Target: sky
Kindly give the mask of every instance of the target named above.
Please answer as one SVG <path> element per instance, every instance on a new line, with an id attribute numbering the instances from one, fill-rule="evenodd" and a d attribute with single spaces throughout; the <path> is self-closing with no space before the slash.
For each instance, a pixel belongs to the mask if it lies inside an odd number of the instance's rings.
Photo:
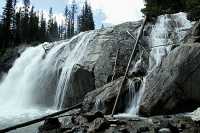
<path id="1" fill-rule="evenodd" d="M 114 25 L 129 21 L 136 21 L 142 18 L 143 14 L 139 11 L 143 8 L 144 4 L 143 0 L 89 0 L 90 5 L 91 4 L 94 15 L 95 25 L 96 23 L 97 27 L 101 26 L 102 24 L 107 25 Z M 44 11 L 45 14 L 46 12 L 46 16 L 47 16 L 49 8 L 52 7 L 55 15 L 60 24 L 64 19 L 63 15 L 64 9 L 66 4 L 71 2 L 71 0 L 31 0 L 31 4 L 36 8 L 36 10 Z M 5 5 L 5 0 L 0 0 L 0 13 L 2 13 L 2 9 Z M 81 5 L 82 5 L 85 0 L 75 0 Z M 21 0 L 18 0 L 18 6 L 21 6 L 22 4 Z"/>

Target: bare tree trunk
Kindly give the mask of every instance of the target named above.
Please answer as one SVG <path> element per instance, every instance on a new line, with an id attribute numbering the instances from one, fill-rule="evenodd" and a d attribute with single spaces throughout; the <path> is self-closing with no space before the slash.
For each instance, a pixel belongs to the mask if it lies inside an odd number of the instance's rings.
<path id="1" fill-rule="evenodd" d="M 133 54 L 134 55 L 137 44 L 138 44 L 143 32 L 144 28 L 145 25 L 147 21 L 147 17 L 145 17 L 145 18 L 142 25 L 139 33 L 137 37 L 137 40 L 136 41 L 130 57 L 129 60 L 126 70 L 125 74 L 122 81 L 121 86 L 120 88 L 117 96 L 116 99 L 112 112 L 111 116 L 113 117 L 114 113 L 115 113 L 116 107 L 118 103 L 119 98 L 123 87 L 125 83 L 126 79 L 129 69 L 131 63 L 133 58 Z"/>

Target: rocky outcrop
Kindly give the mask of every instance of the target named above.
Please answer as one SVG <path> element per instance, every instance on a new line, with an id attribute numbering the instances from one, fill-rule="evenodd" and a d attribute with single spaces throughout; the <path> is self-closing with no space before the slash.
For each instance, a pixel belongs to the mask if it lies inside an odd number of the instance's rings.
<path id="1" fill-rule="evenodd" d="M 0 76 L 1 78 L 2 74 L 7 73 L 12 66 L 15 60 L 19 57 L 22 52 L 27 47 L 23 46 L 19 46 L 19 47 L 4 49 L 6 50 L 1 50 L 0 53 Z"/>
<path id="2" fill-rule="evenodd" d="M 65 107 L 69 107 L 78 103 L 82 101 L 83 101 L 84 97 L 86 94 L 86 93 L 91 91 L 95 89 L 95 82 L 94 73 L 87 70 L 82 66 L 78 65 L 75 65 L 73 69 L 69 83 L 69 91 L 67 91 L 63 105 Z"/>
<path id="3" fill-rule="evenodd" d="M 57 118 L 53 119 L 56 121 L 48 122 L 44 122 L 42 126 L 40 128 L 40 133 L 78 133 L 82 132 L 93 133 L 180 133 L 178 132 L 187 133 L 196 133 L 200 130 L 199 126 L 188 117 L 182 116 L 184 115 L 166 116 L 159 116 L 147 118 L 138 118 L 128 117 L 130 118 L 122 117 L 114 117 L 105 116 L 100 112 L 94 112 L 96 113 L 84 114 L 76 115 L 61 117 L 63 118 L 59 118 L 61 122 L 62 126 L 57 122 Z M 54 123 L 56 124 L 50 127 L 49 126 Z M 67 123 L 63 123 L 62 121 L 67 121 Z M 68 115 L 71 113 L 67 113 Z M 89 120 L 88 118 L 89 115 Z"/>
<path id="4" fill-rule="evenodd" d="M 147 116 L 151 115 L 168 114 L 184 112 L 192 111 L 197 108 L 200 104 L 200 96 L 199 98 L 200 90 L 199 84 L 200 82 L 200 44 L 193 44 L 191 45 L 187 45 L 181 46 L 173 50 L 163 61 L 160 66 L 153 70 L 147 77 L 145 86 L 145 90 L 140 106 L 140 114 Z"/>
<path id="5" fill-rule="evenodd" d="M 94 70 L 95 80 L 95 84 L 97 88 L 101 87 L 109 82 L 112 76 L 117 52 L 119 48 L 119 55 L 117 60 L 116 71 L 115 79 L 116 79 L 124 75 L 125 70 L 135 41 L 127 32 L 127 30 L 136 37 L 137 35 L 138 30 L 141 24 L 141 21 L 137 22 L 128 22 L 123 24 L 108 28 L 99 30 L 97 32 L 93 39 L 89 42 L 87 50 L 87 53 L 84 59 L 82 64 L 83 66 L 87 66 L 89 71 Z M 135 54 L 133 62 L 131 67 L 133 67 L 136 61 L 139 59 L 138 49 L 137 47 Z M 147 45 L 145 46 L 145 41 L 144 43 L 142 39 L 141 42 L 144 46 L 144 47 L 147 47 Z"/>
<path id="6" fill-rule="evenodd" d="M 110 82 L 113 75 L 113 70 L 115 63 L 117 51 L 119 50 L 119 54 L 118 54 L 116 66 L 114 79 L 117 79 L 123 76 L 129 60 L 135 40 L 127 33 L 127 30 L 136 37 L 138 31 L 141 24 L 141 20 L 137 22 L 129 22 L 109 28 L 97 30 L 94 33 L 94 37 L 90 39 L 86 47 L 84 54 L 84 56 L 79 63 L 79 66 L 83 67 L 84 71 L 78 71 L 83 68 L 81 68 L 77 71 L 76 69 L 71 75 L 69 90 L 71 90 L 66 92 L 65 101 L 63 105 L 64 107 L 68 107 L 77 103 L 78 102 L 82 101 L 85 94 L 93 89 L 102 87 L 105 89 L 105 85 Z M 139 49 L 137 46 L 134 57 L 130 68 L 134 68 L 135 63 L 139 60 L 140 56 Z M 79 36 L 71 42 L 70 41 L 69 47 L 71 48 L 75 46 L 75 44 L 80 40 Z M 142 74 L 145 72 L 139 71 L 133 73 L 136 74 Z M 140 43 L 146 47 L 148 47 L 144 45 L 146 44 L 142 39 Z M 117 93 L 117 89 L 113 92 Z M 115 95 L 113 95 L 112 103 Z M 68 45 L 64 46 L 68 48 Z M 105 99 L 109 99 L 106 96 Z M 131 77 L 132 74 L 128 75 Z"/>
<path id="7" fill-rule="evenodd" d="M 49 118 L 45 120 L 43 124 L 43 126 L 42 124 L 39 128 L 39 133 L 54 133 L 61 132 L 61 124 L 58 119 L 59 118 Z"/>
<path id="8" fill-rule="evenodd" d="M 112 108 L 113 110 L 114 103 L 118 93 L 118 91 L 121 85 L 122 81 L 123 78 L 119 78 L 119 79 L 112 82 L 104 86 L 93 91 L 88 93 L 85 97 L 83 103 L 83 112 L 97 111 L 101 111 L 105 114 L 111 114 Z M 126 108 L 128 99 L 127 100 L 128 92 L 128 87 L 125 85 L 122 90 L 123 90 L 120 97 L 121 97 L 118 107 L 117 111 L 119 112 L 123 112 Z"/>
<path id="9" fill-rule="evenodd" d="M 200 21 L 197 21 L 193 27 L 192 33 L 194 41 L 195 42 L 200 42 Z"/>

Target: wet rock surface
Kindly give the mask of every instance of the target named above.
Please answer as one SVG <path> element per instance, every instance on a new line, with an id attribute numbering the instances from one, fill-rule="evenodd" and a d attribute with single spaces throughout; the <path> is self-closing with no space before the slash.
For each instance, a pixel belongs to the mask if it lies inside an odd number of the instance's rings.
<path id="1" fill-rule="evenodd" d="M 96 89 L 95 91 L 90 93 L 92 98 L 91 100 L 87 100 L 91 103 L 100 103 L 99 109 L 105 106 L 109 106 L 103 111 L 109 113 L 111 109 L 119 87 L 119 84 L 114 87 L 118 86 L 114 91 L 110 89 L 112 84 L 107 85 L 107 83 L 110 83 L 113 75 L 113 71 L 115 64 L 115 59 L 116 61 L 116 66 L 114 79 L 118 79 L 123 76 L 129 60 L 135 41 L 127 32 L 128 31 L 134 36 L 136 37 L 138 31 L 141 24 L 141 20 L 137 22 L 129 22 L 121 24 L 116 26 L 98 30 L 94 33 L 94 37 L 92 38 L 87 45 L 86 51 L 83 58 L 81 62 L 74 67 L 79 66 L 81 67 L 78 69 L 75 68 L 73 73 L 71 75 L 69 90 L 66 94 L 64 102 L 63 107 L 68 107 L 82 101 L 86 93 Z M 139 76 L 146 74 L 145 68 L 143 68 L 148 66 L 146 65 L 144 66 L 146 60 L 141 62 L 141 64 L 137 70 L 128 75 L 131 77 L 134 75 Z M 132 69 L 139 58 L 141 55 L 137 46 L 134 57 L 131 66 Z M 140 44 L 144 46 L 142 47 L 147 47 L 147 45 L 142 37 Z M 78 38 L 69 44 L 72 47 L 80 39 Z M 116 54 L 119 49 L 119 53 L 117 59 L 116 58 Z M 98 101 L 99 98 L 102 101 Z M 108 98 L 110 100 L 104 100 Z M 148 56 L 144 54 L 143 56 Z M 99 95 L 100 91 L 102 93 Z M 96 98 L 97 94 L 99 96 Z M 86 102 L 86 107 L 88 104 Z M 110 105 L 110 109 L 108 108 Z"/>
<path id="2" fill-rule="evenodd" d="M 147 80 L 145 86 L 145 90 L 140 107 L 140 114 L 147 116 L 154 115 L 172 114 L 176 113 L 189 112 L 195 110 L 200 104 L 200 96 L 199 98 L 200 91 L 199 86 L 200 78 L 200 63 L 199 65 L 200 59 L 200 44 L 193 44 L 191 45 L 187 45 L 181 46 L 173 50 L 163 61 L 160 66 L 153 70 L 153 72 L 148 75 Z"/>
<path id="3" fill-rule="evenodd" d="M 67 116 L 64 118 L 62 118 L 62 121 L 66 119 L 67 123 L 62 122 L 62 126 L 59 130 L 53 129 L 48 131 L 50 132 L 47 133 L 112 133 L 164 133 L 199 133 L 200 131 L 200 126 L 194 122 L 189 117 L 182 115 L 159 116 L 149 117 L 150 118 L 134 117 L 121 117 L 117 116 L 113 118 L 108 115 L 102 115 L 104 114 L 100 112 L 96 112 L 94 113 L 90 113 L 90 116 L 94 117 L 93 118 L 93 119 L 88 120 L 88 114 L 82 113 L 79 115 Z M 44 123 L 43 127 L 44 127 L 46 123 Z M 46 131 L 44 132 L 40 132 L 42 133 L 46 133 Z M 97 114 L 102 114 L 98 116 L 97 115 Z"/>
<path id="4" fill-rule="evenodd" d="M 11 67 L 12 67 L 14 62 L 20 55 L 24 50 L 26 47 L 24 46 L 18 46 L 20 47 L 10 48 L 5 50 L 1 50 L 0 53 L 1 54 L 0 57 L 1 55 L 0 60 L 0 77 L 2 77 L 4 73 L 7 73 Z"/>
<path id="5" fill-rule="evenodd" d="M 123 77 L 120 78 L 114 81 L 109 83 L 102 87 L 88 93 L 87 94 L 84 99 L 83 102 L 83 110 L 84 112 L 97 111 L 101 111 L 105 114 L 111 114 L 113 106 L 119 90 L 123 79 Z M 127 103 L 124 101 L 127 101 L 126 97 L 128 94 L 128 87 L 125 85 L 123 88 L 121 95 L 121 100 L 120 98 L 121 104 L 120 101 L 117 110 L 117 112 L 123 112 L 126 107 Z"/>
<path id="6" fill-rule="evenodd" d="M 192 34 L 193 36 L 194 42 L 200 42 L 200 21 L 197 21 L 194 26 L 192 30 Z"/>
<path id="7" fill-rule="evenodd" d="M 39 128 L 39 133 L 50 133 L 57 132 L 61 131 L 61 124 L 58 119 L 59 118 L 49 118 L 45 120 L 43 124 L 43 126 L 42 124 Z"/>
<path id="8" fill-rule="evenodd" d="M 84 97 L 86 94 L 86 93 L 91 91 L 95 89 L 95 80 L 94 73 L 87 70 L 82 66 L 76 65 L 75 65 L 73 69 L 72 75 L 69 82 L 70 82 L 69 87 L 69 91 L 67 91 L 63 105 L 63 107 L 69 107 L 73 105 L 77 104 L 83 101 Z"/>
<path id="9" fill-rule="evenodd" d="M 136 37 L 138 31 L 141 24 L 141 21 L 136 22 L 129 22 L 121 24 L 116 26 L 98 30 L 97 33 L 92 40 L 88 43 L 87 53 L 83 61 L 82 65 L 88 67 L 89 72 L 93 69 L 95 77 L 95 84 L 96 88 L 97 88 L 101 87 L 109 82 L 112 76 L 117 52 L 119 49 L 119 53 L 117 61 L 116 70 L 116 74 L 114 78 L 115 79 L 116 79 L 124 75 L 124 72 L 128 63 L 129 58 L 133 48 L 135 41 L 127 32 L 128 31 L 134 36 Z M 138 59 L 139 57 L 139 50 L 137 47 L 135 54 L 135 58 L 132 63 L 132 67 Z M 142 38 L 141 43 L 144 47 L 148 47 L 146 43 L 142 40 L 146 40 Z"/>

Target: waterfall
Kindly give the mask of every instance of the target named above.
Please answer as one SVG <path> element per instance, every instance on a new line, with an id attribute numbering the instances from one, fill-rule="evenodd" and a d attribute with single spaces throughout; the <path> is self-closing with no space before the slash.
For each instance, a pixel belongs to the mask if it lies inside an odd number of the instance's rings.
<path id="1" fill-rule="evenodd" d="M 63 65 L 62 70 L 58 84 L 55 99 L 55 106 L 57 106 L 59 110 L 60 109 L 62 108 L 62 104 L 64 100 L 64 98 L 66 94 L 70 95 L 71 89 L 68 85 L 69 83 L 70 78 L 72 70 L 73 70 L 73 66 L 76 64 L 81 64 L 81 62 L 85 54 L 87 48 L 87 44 L 88 44 L 92 37 L 94 37 L 95 33 L 94 32 L 90 32 L 86 34 L 85 33 L 80 34 L 81 38 L 75 46 L 73 50 L 71 51 L 70 52 L 68 56 L 65 60 Z M 77 37 L 73 38 L 76 39 Z"/>
<path id="2" fill-rule="evenodd" d="M 81 33 L 69 40 L 60 41 L 51 43 L 44 43 L 34 47 L 30 47 L 26 48 L 24 52 L 20 56 L 14 63 L 12 67 L 7 74 L 0 84 L 0 127 L 4 127 L 13 125 L 19 122 L 26 121 L 45 114 L 56 110 L 62 108 L 62 103 L 66 94 L 70 95 L 70 88 L 68 86 L 71 73 L 75 64 L 81 64 L 83 61 L 84 55 L 87 55 L 87 47 L 90 41 L 95 35 L 96 31 L 87 32 Z"/>
<path id="3" fill-rule="evenodd" d="M 61 45 L 57 46 L 48 53 L 44 59 L 45 52 L 42 46 L 43 44 L 36 47 L 33 47 L 27 48 L 15 62 L 5 78 L 1 83 L 0 86 L 0 100 L 1 106 L 13 107 L 18 106 L 15 108 L 27 108 L 37 104 L 37 98 L 39 98 L 45 90 L 48 87 L 44 87 L 50 85 L 51 85 L 51 81 L 54 79 L 50 77 L 53 77 L 56 70 L 54 63 L 56 56 L 57 51 L 63 46 Z"/>
<path id="4" fill-rule="evenodd" d="M 185 13 L 177 13 L 179 14 L 167 15 L 163 15 L 158 17 L 156 24 L 152 27 L 152 31 L 150 36 L 151 40 L 150 42 L 150 46 L 152 49 L 150 53 L 149 64 L 149 71 L 153 70 L 155 66 L 156 67 L 159 66 L 163 59 L 164 58 L 168 55 L 174 43 L 175 44 L 180 44 L 184 38 L 186 36 L 187 32 L 186 30 L 191 28 L 191 23 L 188 19 L 187 21 L 187 17 Z"/>
<path id="5" fill-rule="evenodd" d="M 186 36 L 187 34 L 187 30 L 191 28 L 192 26 L 191 22 L 189 20 L 188 21 L 185 13 L 177 13 L 179 14 L 167 15 L 158 16 L 156 24 L 152 27 L 152 29 L 150 37 L 149 46 L 151 49 L 151 51 L 149 55 L 149 64 L 148 73 L 146 77 L 143 78 L 143 81 L 138 92 L 133 91 L 133 96 L 131 106 L 127 111 L 128 116 L 129 115 L 137 115 L 139 110 L 139 106 L 144 92 L 145 92 L 145 85 L 147 76 L 151 73 L 153 69 L 157 68 L 161 64 L 163 59 L 168 55 L 172 48 L 173 44 L 181 44 L 183 40 Z M 134 83 L 130 82 L 129 81 L 129 86 L 134 90 L 135 90 L 135 86 L 131 85 Z"/>
<path id="6" fill-rule="evenodd" d="M 46 54 L 42 46 L 45 45 L 51 45 L 48 43 L 42 44 L 38 46 L 34 47 L 30 47 L 26 49 L 14 63 L 12 68 L 9 71 L 5 78 L 1 81 L 0 86 L 0 128 L 11 126 L 21 122 L 24 122 L 28 120 L 33 119 L 45 114 L 56 111 L 51 108 L 53 104 L 54 98 L 55 88 L 53 88 L 56 84 L 55 78 L 55 73 L 57 69 L 55 65 L 55 61 L 56 61 L 58 52 L 66 43 L 56 42 L 54 47 Z M 13 132 L 18 132 L 17 130 Z"/>

